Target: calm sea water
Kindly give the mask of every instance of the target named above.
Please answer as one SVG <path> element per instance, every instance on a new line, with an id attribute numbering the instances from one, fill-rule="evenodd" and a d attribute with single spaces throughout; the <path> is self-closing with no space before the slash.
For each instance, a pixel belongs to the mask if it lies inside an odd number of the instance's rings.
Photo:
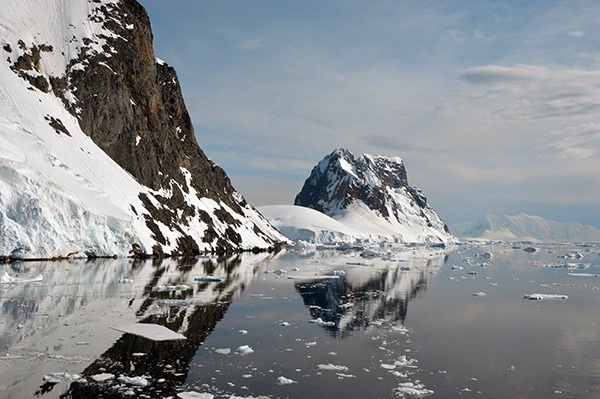
<path id="1" fill-rule="evenodd" d="M 9 398 L 44 397 L 187 397 L 205 393 L 220 397 L 325 398 L 388 398 L 425 396 L 435 398 L 600 398 L 600 248 L 592 246 L 544 245 L 531 254 L 522 246 L 496 245 L 492 246 L 461 246 L 451 249 L 411 248 L 376 248 L 372 257 L 361 257 L 359 252 L 318 251 L 301 253 L 291 252 L 188 261 L 136 262 L 123 260 L 22 263 L 2 266 L 3 280 L 18 279 L 1 285 L 0 396 Z M 136 322 L 160 324 L 185 335 L 187 340 L 158 342 L 134 335 L 120 333 L 110 327 Z M 524 294 L 566 295 L 569 299 L 526 300 Z M 197 276 L 216 276 L 223 281 L 196 281 Z M 121 377 L 140 377 L 137 387 Z M 93 379 L 109 374 L 115 377 L 98 383 Z"/>

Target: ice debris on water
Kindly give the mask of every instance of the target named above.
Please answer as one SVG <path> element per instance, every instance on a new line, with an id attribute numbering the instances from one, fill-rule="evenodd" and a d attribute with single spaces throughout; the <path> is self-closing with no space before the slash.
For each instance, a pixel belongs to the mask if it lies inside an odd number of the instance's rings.
<path id="1" fill-rule="evenodd" d="M 115 378 L 115 375 L 110 373 L 102 373 L 98 374 L 91 376 L 92 379 L 97 382 L 102 382 L 110 380 Z"/>
<path id="2" fill-rule="evenodd" d="M 524 299 L 533 300 L 564 300 L 568 299 L 568 295 L 550 294 L 544 294 L 534 293 L 532 294 L 524 294 Z"/>
<path id="3" fill-rule="evenodd" d="M 159 299 L 157 302 L 157 306 L 162 307 L 186 307 L 194 305 L 202 305 L 203 301 L 199 300 L 189 299 Z"/>
<path id="4" fill-rule="evenodd" d="M 330 363 L 328 364 L 318 364 L 318 366 L 317 366 L 320 370 L 335 371 L 349 371 L 349 368 L 345 366 L 341 365 L 335 365 Z"/>
<path id="5" fill-rule="evenodd" d="M 137 323 L 133 324 L 126 324 L 112 327 L 112 329 L 122 332 L 144 337 L 145 338 L 155 341 L 175 340 L 186 339 L 186 337 L 167 328 L 161 325 L 146 323 Z"/>
<path id="6" fill-rule="evenodd" d="M 293 380 L 282 376 L 280 376 L 279 378 L 278 376 L 277 383 L 279 385 L 285 385 L 294 384 L 298 382 Z"/>
<path id="7" fill-rule="evenodd" d="M 410 382 L 400 383 L 396 389 L 396 390 L 399 395 L 404 397 L 419 398 L 431 395 L 435 392 L 425 388 L 426 387 L 417 380 L 414 382 Z"/>
<path id="8" fill-rule="evenodd" d="M 138 376 L 136 377 L 130 377 L 122 375 L 118 378 L 118 381 L 122 383 L 130 386 L 141 387 L 145 387 L 149 385 L 149 383 L 147 379 L 143 377 Z"/>
<path id="9" fill-rule="evenodd" d="M 158 285 L 155 287 L 155 291 L 158 292 L 164 292 L 181 291 L 185 291 L 192 290 L 192 287 L 184 284 L 178 284 L 176 285 Z"/>
<path id="10" fill-rule="evenodd" d="M 39 274 L 29 279 L 15 277 L 8 274 L 8 272 L 4 271 L 0 276 L 0 284 L 15 284 L 35 282 L 39 282 L 43 281 L 44 277 L 40 274 Z"/>
<path id="11" fill-rule="evenodd" d="M 247 355 L 252 353 L 255 351 L 248 345 L 242 345 L 236 349 L 235 353 L 237 353 L 241 355 Z"/>
<path id="12" fill-rule="evenodd" d="M 584 273 L 567 273 L 568 276 L 579 277 L 600 277 L 600 274 Z"/>
<path id="13" fill-rule="evenodd" d="M 316 318 L 318 319 L 309 320 L 309 323 L 314 323 L 321 326 L 335 326 L 335 322 L 329 321 L 325 321 L 320 318 Z"/>
<path id="14" fill-rule="evenodd" d="M 403 367 L 414 368 L 418 367 L 414 364 L 418 362 L 417 361 L 416 359 L 409 359 L 406 355 L 402 355 L 398 357 L 398 358 L 394 363 L 396 366 L 401 368 Z"/>
<path id="15" fill-rule="evenodd" d="M 481 291 L 477 291 L 472 293 L 473 296 L 483 297 L 487 295 L 485 292 Z"/>
<path id="16" fill-rule="evenodd" d="M 43 376 L 42 379 L 47 382 L 52 383 L 58 383 L 61 381 L 66 380 L 70 380 L 75 381 L 82 380 L 81 376 L 77 374 L 70 374 L 66 372 L 49 372 Z"/>
<path id="17" fill-rule="evenodd" d="M 209 393 L 201 393 L 193 391 L 188 391 L 186 392 L 181 392 L 176 395 L 180 399 L 213 399 L 214 397 L 215 396 Z"/>

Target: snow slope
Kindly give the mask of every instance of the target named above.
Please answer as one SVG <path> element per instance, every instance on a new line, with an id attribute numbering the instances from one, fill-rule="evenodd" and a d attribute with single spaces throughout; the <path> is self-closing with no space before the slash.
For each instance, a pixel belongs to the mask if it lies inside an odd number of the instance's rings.
<path id="1" fill-rule="evenodd" d="M 316 244 L 327 244 L 332 245 L 340 243 L 350 243 L 354 242 L 358 239 L 363 239 L 368 236 L 363 232 L 352 228 L 322 213 L 310 208 L 292 205 L 270 205 L 258 207 L 259 212 L 268 219 L 270 223 L 289 239 L 296 242 L 301 241 Z"/>
<path id="2" fill-rule="evenodd" d="M 548 220 L 538 216 L 533 216 L 524 213 L 517 215 L 497 215 L 489 214 L 479 220 L 457 224 L 450 226 L 451 231 L 459 237 L 509 241 L 535 241 L 558 242 L 600 242 L 600 230 L 577 222 L 559 222 Z"/>
<path id="3" fill-rule="evenodd" d="M 189 184 L 185 187 L 173 180 L 158 190 L 153 190 L 141 184 L 114 161 L 83 132 L 78 119 L 66 109 L 65 103 L 54 94 L 51 87 L 45 90 L 44 82 L 67 76 L 69 71 L 87 69 L 84 55 L 89 56 L 103 52 L 106 58 L 116 57 L 107 44 L 109 39 L 122 40 L 98 17 L 103 7 L 110 10 L 118 1 L 9 0 L 0 6 L 0 255 L 26 258 L 62 256 L 72 253 L 100 256 L 127 255 L 134 244 L 139 244 L 144 252 L 175 252 L 182 237 L 195 237 L 200 251 L 218 250 L 223 243 L 239 249 L 266 248 L 286 239 L 269 225 L 267 221 L 235 191 L 233 200 L 241 210 L 235 211 L 222 201 L 203 197 L 192 185 L 192 177 L 184 167 L 179 168 Z M 149 228 L 148 221 L 152 219 L 148 201 L 154 208 L 177 213 L 162 205 L 160 199 L 172 196 L 176 188 L 184 194 L 184 201 L 196 211 L 175 227 L 156 222 L 156 230 Z M 61 95 L 74 105 L 78 104 L 76 88 Z M 203 238 L 210 226 L 210 237 Z M 157 235 L 164 236 L 160 244 Z M 149 200 L 142 201 L 142 194 Z"/>

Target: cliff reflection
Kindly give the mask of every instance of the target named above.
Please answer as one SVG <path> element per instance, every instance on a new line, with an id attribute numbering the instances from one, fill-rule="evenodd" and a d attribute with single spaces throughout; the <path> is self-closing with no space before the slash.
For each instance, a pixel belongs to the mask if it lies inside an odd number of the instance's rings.
<path id="1" fill-rule="evenodd" d="M 90 377 L 102 373 L 114 374 L 115 379 L 121 375 L 132 376 L 143 376 L 150 384 L 143 388 L 143 393 L 152 397 L 175 396 L 178 387 L 185 382 L 192 361 L 198 349 L 217 324 L 224 316 L 231 304 L 262 270 L 260 264 L 271 255 L 263 255 L 240 255 L 219 261 L 197 261 L 177 264 L 174 268 L 172 262 L 158 263 L 153 264 L 153 272 L 144 288 L 144 298 L 136 312 L 140 323 L 159 324 L 186 336 L 186 340 L 158 342 L 130 334 L 125 334 L 109 349 L 83 371 L 82 375 L 86 378 L 86 382 L 73 382 L 64 397 L 81 398 L 112 398 L 129 397 L 136 392 L 135 388 L 121 384 L 114 380 L 106 382 L 96 382 Z M 198 275 L 211 275 L 221 278 L 221 282 L 196 282 L 193 277 Z M 186 285 L 190 289 L 164 290 L 156 290 L 160 286 L 175 286 Z"/>
<path id="2" fill-rule="evenodd" d="M 444 253 L 413 252 L 401 262 L 392 262 L 374 258 L 368 266 L 348 267 L 335 278 L 329 278 L 303 281 L 295 283 L 295 288 L 300 294 L 313 319 L 322 319 L 321 325 L 333 336 L 343 338 L 352 331 L 369 329 L 373 324 L 405 322 L 408 312 L 408 303 L 426 290 L 429 277 L 443 265 L 447 257 Z"/>

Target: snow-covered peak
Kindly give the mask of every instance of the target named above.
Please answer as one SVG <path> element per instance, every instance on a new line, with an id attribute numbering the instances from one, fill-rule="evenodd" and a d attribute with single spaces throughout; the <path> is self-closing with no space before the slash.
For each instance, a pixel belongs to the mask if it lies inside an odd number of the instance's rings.
<path id="1" fill-rule="evenodd" d="M 312 208 L 332 217 L 358 231 L 377 237 L 384 237 L 402 242 L 454 242 L 455 238 L 447 231 L 446 227 L 434 210 L 428 205 L 425 196 L 418 188 L 408 185 L 406 171 L 402 159 L 398 157 L 375 156 L 366 154 L 356 158 L 349 150 L 338 148 L 328 155 L 314 168 L 295 200 L 295 205 Z"/>

